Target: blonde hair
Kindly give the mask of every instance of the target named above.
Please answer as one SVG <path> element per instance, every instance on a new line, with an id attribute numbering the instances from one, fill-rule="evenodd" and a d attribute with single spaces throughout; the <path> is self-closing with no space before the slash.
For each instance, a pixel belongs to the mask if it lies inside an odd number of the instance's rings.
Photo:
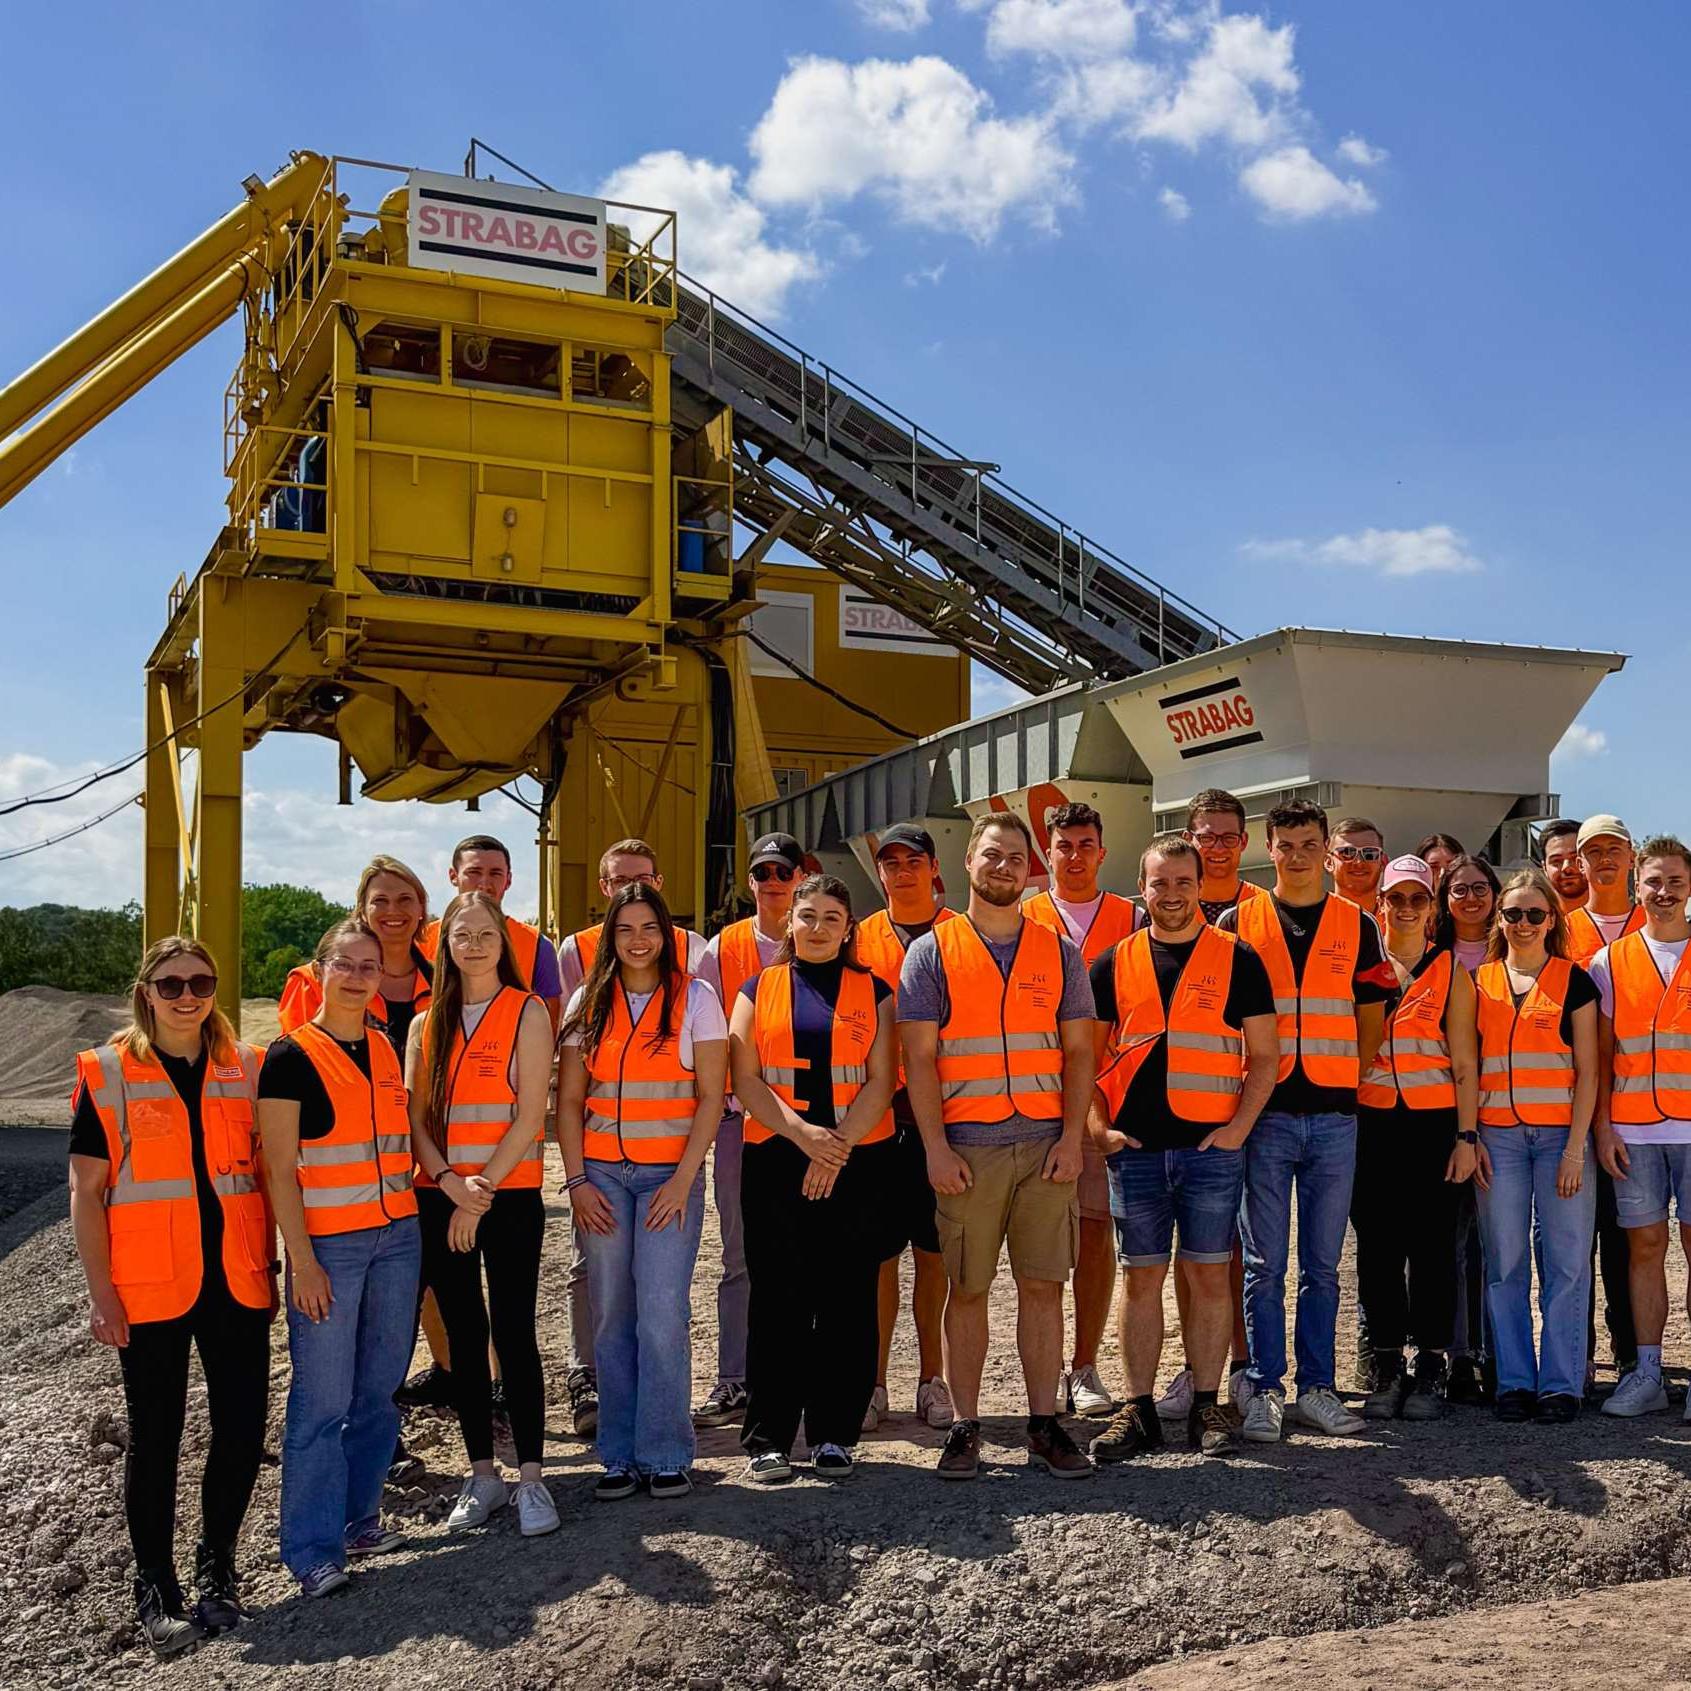
<path id="1" fill-rule="evenodd" d="M 173 934 L 154 942 L 141 957 L 131 994 L 131 1023 L 116 1035 L 114 1042 L 122 1044 L 138 1061 L 152 1061 L 157 1030 L 153 1007 L 144 989 L 162 964 L 182 955 L 201 960 L 213 976 L 219 973 L 218 964 L 209 949 L 195 937 Z M 230 1021 L 214 1000 L 201 1030 L 211 1056 L 217 1061 L 233 1061 L 238 1041 Z"/>
<path id="2" fill-rule="evenodd" d="M 1504 900 L 1512 891 L 1525 890 L 1539 893 L 1550 909 L 1550 921 L 1546 925 L 1545 948 L 1548 956 L 1567 959 L 1570 955 L 1566 919 L 1554 890 L 1543 870 L 1535 866 L 1526 866 L 1516 870 L 1505 879 L 1494 900 L 1491 931 L 1487 940 L 1486 961 L 1497 961 L 1505 956 L 1507 948 L 1501 912 Z"/>
<path id="3" fill-rule="evenodd" d="M 386 854 L 376 854 L 362 871 L 358 881 L 352 913 L 363 918 L 366 898 L 371 883 L 378 875 L 387 874 L 401 879 L 408 883 L 416 894 L 419 902 L 420 912 L 418 934 L 428 923 L 428 895 L 423 882 L 411 868 L 396 858 Z"/>

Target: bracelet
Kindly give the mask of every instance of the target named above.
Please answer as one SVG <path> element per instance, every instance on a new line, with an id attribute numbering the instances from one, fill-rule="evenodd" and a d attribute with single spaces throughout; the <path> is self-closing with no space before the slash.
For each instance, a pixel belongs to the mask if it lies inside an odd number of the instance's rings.
<path id="1" fill-rule="evenodd" d="M 583 1173 L 576 1176 L 567 1178 L 562 1189 L 567 1193 L 588 1182 L 588 1176 Z"/>

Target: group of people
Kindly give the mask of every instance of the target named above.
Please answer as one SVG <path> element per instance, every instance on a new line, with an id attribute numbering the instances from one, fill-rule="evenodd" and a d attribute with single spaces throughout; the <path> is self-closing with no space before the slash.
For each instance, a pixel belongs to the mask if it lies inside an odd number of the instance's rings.
<path id="1" fill-rule="evenodd" d="M 920 1365 L 914 1412 L 945 1435 L 936 1470 L 947 1481 L 978 1473 L 990 1292 L 1005 1252 L 1015 1284 L 1029 1464 L 1066 1480 L 1162 1446 L 1170 1420 L 1206 1455 L 1281 1438 L 1285 1424 L 1350 1435 L 1372 1418 L 1435 1419 L 1451 1401 L 1492 1402 L 1502 1420 L 1571 1421 L 1591 1381 L 1597 1252 L 1619 1385 L 1602 1409 L 1621 1416 L 1661 1410 L 1668 1218 L 1691 1180 L 1691 852 L 1668 836 L 1635 843 L 1613 815 L 1545 829 L 1543 863 L 1499 872 L 1443 834 L 1393 858 L 1373 823 L 1289 801 L 1266 816 L 1271 889 L 1242 880 L 1247 813 L 1235 795 L 1210 789 L 1141 853 L 1137 902 L 1098 889 L 1107 847 L 1097 811 L 1070 803 L 1046 818 L 1049 891 L 1023 897 L 1039 860 L 1030 828 L 1010 812 L 981 816 L 967 840 L 967 908 L 945 908 L 932 837 L 901 823 L 872 842 L 885 908 L 868 914 L 786 834 L 764 835 L 748 853 L 753 913 L 706 940 L 674 925 L 653 848 L 623 839 L 598 864 L 605 918 L 560 943 L 504 913 L 510 854 L 488 835 L 459 844 L 438 922 L 413 871 L 383 856 L 282 996 L 282 1035 L 263 1054 L 239 1042 L 216 1005 L 217 962 L 196 939 L 162 939 L 140 961 L 129 1030 L 79 1058 L 71 1141 L 72 1213 L 98 1340 L 118 1347 L 130 1419 L 125 1491 L 142 1631 L 166 1655 L 243 1618 L 235 1543 L 262 1456 L 272 1317 L 286 1305 L 291 1370 L 282 1461 L 281 1556 L 311 1598 L 346 1586 L 348 1564 L 404 1542 L 381 1518 L 382 1486 L 404 1451 L 399 1401 L 436 1401 L 456 1410 L 469 1464 L 447 1528 L 466 1531 L 508 1507 L 527 1537 L 560 1524 L 541 1466 L 546 1388 L 537 1332 L 546 1134 L 555 1131 L 572 1226 L 566 1385 L 573 1430 L 597 1436 L 600 1500 L 690 1493 L 697 1429 L 739 1421 L 751 1484 L 789 1481 L 800 1439 L 816 1476 L 849 1477 L 860 1437 L 892 1413 L 887 1375 L 907 1249 Z M 201 1352 L 212 1426 L 190 1609 L 174 1566 L 176 1479 L 191 1347 Z M 691 1300 L 710 1160 L 722 1248 L 715 1385 L 692 1405 Z M 1361 1415 L 1337 1390 L 1338 1266 L 1348 1226 L 1357 1238 Z M 1158 1400 L 1170 1261 L 1185 1356 Z M 1126 1392 L 1107 1388 L 1096 1360 L 1114 1302 Z M 1296 1206 L 1297 1294 L 1291 1358 L 1284 1310 Z M 518 1463 L 513 1486 L 494 1461 L 500 1410 Z M 1109 1418 L 1083 1452 L 1060 1413 Z M 434 1361 L 408 1383 L 420 1323 Z M 1537 1257 L 1541 1331 L 1529 1304 Z"/>

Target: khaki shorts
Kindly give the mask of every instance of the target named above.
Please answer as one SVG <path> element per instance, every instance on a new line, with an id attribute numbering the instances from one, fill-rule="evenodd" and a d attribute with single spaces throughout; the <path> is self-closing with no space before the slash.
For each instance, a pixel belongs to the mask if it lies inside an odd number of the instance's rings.
<path id="1" fill-rule="evenodd" d="M 1078 1215 L 1077 1183 L 1060 1184 L 1043 1179 L 1041 1172 L 1054 1141 L 1047 1138 L 999 1146 L 953 1146 L 971 1169 L 972 1185 L 961 1195 L 937 1194 L 937 1232 L 948 1279 L 968 1295 L 985 1294 L 995 1277 L 1002 1248 L 1008 1243 L 1011 1273 L 1019 1279 L 1067 1282 L 1077 1261 Z"/>
<path id="2" fill-rule="evenodd" d="M 1110 1205 L 1109 1180 L 1105 1156 L 1088 1141 L 1085 1145 L 1083 1167 L 1077 1185 L 1080 1218 L 1109 1223 L 1113 1220 Z"/>

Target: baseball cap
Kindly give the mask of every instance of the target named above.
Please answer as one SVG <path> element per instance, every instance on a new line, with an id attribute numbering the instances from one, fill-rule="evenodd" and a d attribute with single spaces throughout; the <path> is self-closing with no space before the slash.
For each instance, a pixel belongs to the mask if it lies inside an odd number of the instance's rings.
<path id="1" fill-rule="evenodd" d="M 1391 860 L 1387 865 L 1382 875 L 1380 889 L 1382 893 L 1397 885 L 1407 882 L 1412 882 L 1421 886 L 1431 895 L 1434 891 L 1434 878 L 1431 867 L 1420 857 L 1410 853 Z"/>
<path id="2" fill-rule="evenodd" d="M 875 853 L 877 859 L 890 847 L 899 846 L 914 850 L 931 858 L 937 856 L 934 840 L 928 831 L 915 823 L 897 823 L 885 830 L 879 837 Z"/>
<path id="3" fill-rule="evenodd" d="M 1633 844 L 1632 836 L 1623 821 L 1613 814 L 1600 813 L 1586 819 L 1580 826 L 1576 839 L 1576 849 L 1582 849 L 1590 840 L 1603 836 L 1619 838 L 1629 846 Z"/>
<path id="4" fill-rule="evenodd" d="M 752 844 L 747 867 L 755 867 L 761 864 L 781 862 L 801 872 L 805 867 L 804 852 L 798 841 L 788 833 L 777 832 L 762 836 Z"/>

